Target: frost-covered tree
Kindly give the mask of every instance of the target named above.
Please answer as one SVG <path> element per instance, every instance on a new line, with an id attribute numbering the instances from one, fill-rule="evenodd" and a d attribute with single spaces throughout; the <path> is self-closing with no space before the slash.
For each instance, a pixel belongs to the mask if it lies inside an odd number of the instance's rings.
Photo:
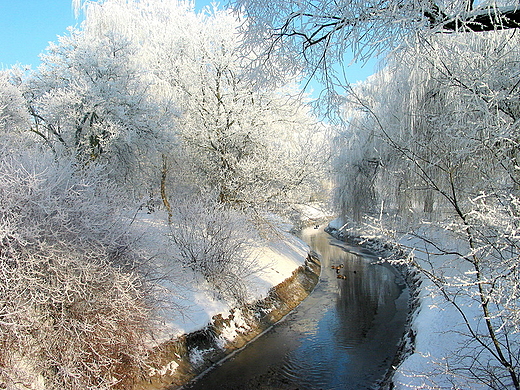
<path id="1" fill-rule="evenodd" d="M 95 37 L 86 31 L 70 30 L 68 35 L 60 37 L 58 43 L 51 43 L 42 57 L 42 64 L 26 83 L 25 94 L 34 122 L 32 130 L 58 154 L 63 153 L 75 156 L 80 165 L 84 166 L 94 161 L 109 164 L 111 171 L 120 182 L 136 186 L 141 181 L 150 186 L 149 166 L 164 143 L 174 112 L 168 102 L 153 94 L 154 82 L 136 61 L 134 44 L 116 31 L 108 29 Z"/>
<path id="2" fill-rule="evenodd" d="M 250 221 L 241 213 L 227 205 L 215 201 L 211 199 L 202 199 L 196 195 L 184 200 L 175 209 L 172 219 L 170 240 L 173 244 L 173 256 L 183 267 L 187 267 L 198 273 L 203 277 L 217 297 L 222 298 L 233 304 L 243 305 L 247 302 L 249 293 L 246 280 L 260 271 L 260 267 L 256 258 L 251 255 L 255 237 L 255 232 Z"/>
<path id="3" fill-rule="evenodd" d="M 319 72 L 330 88 L 335 82 L 337 77 L 343 74 L 333 65 L 338 62 L 342 63 L 346 53 L 354 52 L 354 58 L 364 60 L 373 55 L 384 53 L 389 49 L 397 47 L 415 36 L 431 36 L 440 32 L 469 31 L 489 31 L 513 28 L 520 26 L 520 11 L 516 0 L 492 2 L 475 0 L 440 1 L 430 0 L 350 1 L 308 0 L 272 1 L 268 4 L 260 0 L 233 0 L 229 2 L 253 21 L 253 32 L 250 42 L 253 46 L 268 36 L 273 42 L 268 51 L 281 51 L 289 58 L 299 63 L 311 73 Z M 270 65 L 263 68 L 269 71 Z"/>
<path id="4" fill-rule="evenodd" d="M 337 162 L 341 168 L 339 193 L 347 214 L 351 214 L 357 195 L 351 184 L 352 179 L 361 176 L 366 193 L 371 193 L 373 202 L 359 214 L 378 211 L 384 225 L 396 223 L 395 229 L 408 232 L 423 242 L 420 249 L 428 252 L 426 260 L 412 260 L 412 264 L 420 269 L 437 286 L 437 291 L 458 310 L 465 326 L 465 344 L 456 351 L 457 361 L 450 362 L 451 372 L 482 383 L 494 389 L 519 388 L 518 291 L 519 242 L 517 234 L 518 222 L 518 123 L 519 105 L 517 76 L 520 70 L 518 40 L 514 31 L 501 31 L 482 34 L 440 35 L 399 51 L 386 68 L 363 84 L 353 88 L 346 114 L 350 125 L 344 136 L 350 143 Z M 471 306 L 480 308 L 477 317 Z"/>
<path id="5" fill-rule="evenodd" d="M 20 77 L 21 69 L 14 69 L 10 72 L 5 70 L 0 72 L 0 130 L 4 136 L 8 133 L 15 132 L 20 133 L 30 127 L 29 116 L 20 87 L 21 82 Z"/>
<path id="6" fill-rule="evenodd" d="M 318 162 L 324 140 L 322 128 L 316 123 L 299 91 L 293 86 L 287 87 L 296 77 L 290 70 L 281 68 L 273 78 L 281 88 L 260 84 L 249 66 L 257 58 L 254 52 L 244 50 L 241 44 L 245 36 L 237 31 L 241 22 L 229 12 L 210 8 L 198 14 L 194 12 L 192 3 L 158 0 L 148 2 L 108 0 L 103 2 L 86 4 L 84 29 L 91 36 L 102 33 L 109 26 L 123 36 L 137 48 L 134 57 L 141 67 L 151 73 L 159 85 L 158 93 L 168 96 L 179 110 L 179 115 L 175 122 L 175 131 L 182 144 L 182 152 L 175 150 L 164 154 L 164 170 L 173 182 L 180 180 L 215 193 L 220 201 L 246 207 L 278 201 L 309 199 L 319 180 Z"/>

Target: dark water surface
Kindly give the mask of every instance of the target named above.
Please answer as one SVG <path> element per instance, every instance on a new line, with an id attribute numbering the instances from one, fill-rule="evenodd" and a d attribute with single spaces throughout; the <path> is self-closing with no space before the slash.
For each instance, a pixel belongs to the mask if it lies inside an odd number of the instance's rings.
<path id="1" fill-rule="evenodd" d="M 407 309 L 408 291 L 402 279 L 393 268 L 387 265 L 375 264 L 376 258 L 356 247 L 350 247 L 332 238 L 321 229 L 308 228 L 300 236 L 321 256 L 322 266 L 320 280 L 311 295 L 283 320 L 262 336 L 219 366 L 186 388 L 193 389 L 250 389 L 271 390 L 275 389 L 324 390 L 371 389 L 381 380 L 391 363 L 397 348 L 397 344 L 403 333 Z M 344 265 L 338 274 L 345 275 L 346 279 L 338 279 L 336 270 L 330 266 Z M 349 250 L 362 254 L 362 256 L 346 252 Z"/>

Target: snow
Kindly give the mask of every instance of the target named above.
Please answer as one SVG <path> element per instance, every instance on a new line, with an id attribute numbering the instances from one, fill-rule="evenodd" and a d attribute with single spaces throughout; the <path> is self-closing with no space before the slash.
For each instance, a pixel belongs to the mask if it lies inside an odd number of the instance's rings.
<path id="1" fill-rule="evenodd" d="M 323 204 L 319 203 L 315 204 L 309 203 L 311 204 L 301 204 L 293 206 L 298 213 L 300 220 L 306 223 L 310 221 L 322 222 L 325 221 L 330 221 L 334 216 L 332 212 L 327 210 L 323 210 Z"/>
<path id="2" fill-rule="evenodd" d="M 168 375 L 172 375 L 175 371 L 179 365 L 175 360 L 173 360 L 163 366 L 159 369 L 155 369 L 151 368 L 150 367 L 149 376 L 159 375 L 161 376 Z"/>
<path id="3" fill-rule="evenodd" d="M 261 272 L 257 277 L 256 286 L 256 293 L 252 298 L 259 299 L 265 296 L 270 288 L 282 282 L 286 279 L 291 276 L 292 272 L 304 263 L 308 249 L 307 245 L 288 232 L 283 232 L 282 236 L 263 245 L 257 247 L 252 256 L 256 256 L 263 268 Z"/>
<path id="4" fill-rule="evenodd" d="M 446 358 L 452 356 L 460 340 L 456 330 L 461 330 L 460 315 L 447 303 L 440 296 L 432 297 L 424 289 L 421 295 L 421 308 L 414 320 L 412 326 L 416 335 L 414 351 L 409 357 L 404 360 L 395 373 L 393 381 L 396 389 L 414 389 L 447 387 L 451 388 L 450 384 L 454 378 L 444 372 L 444 368 L 447 363 Z M 477 390 L 476 384 L 472 383 L 471 388 Z M 458 385 L 464 385 L 463 381 Z"/>
<path id="5" fill-rule="evenodd" d="M 198 365 L 204 362 L 204 358 L 207 353 L 211 351 L 212 350 L 206 350 L 195 347 L 190 352 L 190 360 L 192 364 L 197 365 Z"/>
<path id="6" fill-rule="evenodd" d="M 459 313 L 438 294 L 428 280 L 423 278 L 420 295 L 420 309 L 415 314 L 412 327 L 416 335 L 413 353 L 402 362 L 394 374 L 395 389 L 421 389 L 451 387 L 467 388 L 468 384 L 467 379 L 446 374 L 445 369 L 450 359 L 454 359 L 454 351 L 460 346 L 461 340 L 459 333 L 465 330 Z M 189 269 L 172 269 L 177 273 L 161 283 L 169 292 L 170 305 L 165 306 L 161 313 L 162 331 L 153 342 L 158 343 L 204 328 L 218 314 L 228 318 L 233 308 L 229 303 L 215 296 L 210 287 L 204 279 Z M 290 233 L 291 226 L 276 220 L 277 234 L 269 240 L 259 239 L 251 255 L 257 258 L 262 270 L 247 279 L 251 301 L 265 297 L 270 289 L 290 277 L 293 271 L 303 264 L 308 250 L 307 245 Z M 167 237 L 168 229 L 166 215 L 159 212 L 148 214 L 143 212 L 137 215 L 132 226 L 140 232 L 144 250 L 152 252 L 157 264 L 164 267 L 169 259 Z M 233 311 L 233 319 L 220 336 L 222 343 L 233 340 L 239 333 L 247 329 L 247 324 L 241 316 L 241 311 Z M 443 270 L 448 277 L 450 272 L 455 275 L 466 270 L 453 268 L 453 262 L 445 256 L 433 258 L 438 268 Z M 424 244 L 417 239 L 405 236 L 400 242 L 408 247 L 423 249 Z M 205 356 L 206 350 L 192 350 L 189 357 L 196 363 Z M 157 372 L 173 372 L 176 368 L 176 362 L 169 362 Z M 340 230 L 343 225 L 342 220 L 334 220 L 329 226 Z M 415 254 L 416 259 L 426 260 L 419 249 Z M 471 383 L 470 388 L 474 389 L 485 388 L 476 383 Z"/>
<path id="7" fill-rule="evenodd" d="M 337 218 L 333 220 L 332 219 L 328 225 L 331 229 L 339 231 L 343 230 L 344 227 L 346 227 L 346 225 L 342 218 Z"/>
<path id="8" fill-rule="evenodd" d="M 173 338 L 202 329 L 218 314 L 228 318 L 233 305 L 218 297 L 205 279 L 188 268 L 180 268 L 179 264 L 172 262 L 169 251 L 167 214 L 159 211 L 149 214 L 143 211 L 130 218 L 133 231 L 140 239 L 139 241 L 143 255 L 153 259 L 154 265 L 165 278 L 161 281 L 164 297 L 167 301 L 160 312 L 160 333 L 154 336 L 153 344 L 159 344 Z M 276 232 L 268 239 L 264 239 L 259 236 L 251 255 L 256 258 L 260 270 L 246 279 L 248 295 L 251 302 L 266 297 L 270 289 L 291 276 L 294 270 L 303 265 L 308 251 L 308 245 L 289 232 L 292 226 L 275 220 Z M 236 331 L 243 325 L 235 311 L 234 325 L 225 331 L 223 337 L 230 340 L 236 335 Z"/>
<path id="9" fill-rule="evenodd" d="M 415 335 L 412 352 L 403 359 L 394 372 L 393 383 L 395 389 L 488 389 L 483 384 L 470 379 L 456 368 L 472 364 L 470 355 L 475 354 L 476 349 L 467 340 L 468 329 L 459 311 L 441 295 L 438 288 L 422 274 L 418 298 L 419 308 L 412 313 L 411 329 Z M 466 286 L 458 277 L 474 272 L 467 262 L 463 262 L 454 255 L 431 255 L 440 251 L 410 233 L 400 237 L 389 237 L 367 225 L 365 232 L 358 225 L 338 219 L 329 223 L 329 228 L 339 231 L 345 230 L 353 234 L 374 240 L 374 248 L 384 250 L 383 243 L 394 240 L 411 253 L 415 261 L 427 269 L 433 269 L 447 281 L 452 281 L 453 286 Z M 449 231 L 440 229 L 435 230 L 431 225 L 426 224 L 416 232 L 419 236 L 424 235 L 432 238 L 434 242 L 441 243 L 446 249 L 461 253 L 467 253 L 468 249 L 464 243 L 457 241 Z M 477 321 L 483 317 L 478 304 L 470 294 L 459 294 L 456 298 L 458 305 L 462 308 L 467 319 L 474 329 L 478 329 Z M 485 363 L 489 357 L 481 350 L 478 357 L 480 361 Z"/>
<path id="10" fill-rule="evenodd" d="M 230 322 L 229 326 L 223 328 L 222 332 L 220 336 L 222 343 L 224 344 L 227 342 L 233 341 L 239 334 L 250 329 L 242 315 L 242 311 L 237 311 L 232 315 L 234 316 L 233 321 Z"/>
<path id="11" fill-rule="evenodd" d="M 439 294 L 438 290 L 428 279 L 423 276 L 419 294 L 420 308 L 413 319 L 412 328 L 415 333 L 415 343 L 413 353 L 404 360 L 395 372 L 393 381 L 396 389 L 419 389 L 462 388 L 481 389 L 488 388 L 479 383 L 469 382 L 467 377 L 457 377 L 446 371 L 449 365 L 453 370 L 453 363 L 458 363 L 456 354 L 460 349 L 464 341 L 461 334 L 467 331 L 459 312 Z M 444 272 L 445 276 L 450 277 L 465 272 L 453 259 L 445 255 L 441 256 L 427 257 L 422 251 L 416 250 L 413 255 L 418 262 L 432 262 L 433 267 Z M 425 244 L 417 238 L 406 236 L 399 241 L 407 247 L 429 250 L 434 253 L 433 248 L 425 248 Z M 470 321 L 479 316 L 478 308 L 472 306 L 472 302 L 467 298 L 460 298 L 467 316 Z M 448 236 L 441 241 L 455 243 Z"/>

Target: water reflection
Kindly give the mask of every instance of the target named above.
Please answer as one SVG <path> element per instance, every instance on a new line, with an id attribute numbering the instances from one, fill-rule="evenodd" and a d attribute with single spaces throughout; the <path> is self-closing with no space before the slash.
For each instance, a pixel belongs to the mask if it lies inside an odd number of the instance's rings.
<path id="1" fill-rule="evenodd" d="M 345 389 L 368 389 L 384 375 L 395 353 L 398 340 L 402 335 L 406 313 L 407 291 L 393 268 L 377 263 L 377 258 L 366 256 L 362 257 L 345 251 L 328 235 L 321 230 L 311 229 L 302 232 L 302 238 L 322 257 L 322 271 L 319 282 L 312 294 L 282 322 L 278 324 L 269 332 L 191 386 L 191 389 Z M 338 270 L 331 268 L 340 264 L 344 267 Z"/>

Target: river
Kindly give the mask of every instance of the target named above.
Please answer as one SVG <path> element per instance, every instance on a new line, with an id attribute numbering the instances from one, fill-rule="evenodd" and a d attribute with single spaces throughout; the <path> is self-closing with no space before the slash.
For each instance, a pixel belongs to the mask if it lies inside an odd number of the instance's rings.
<path id="1" fill-rule="evenodd" d="M 269 331 L 195 382 L 185 387 L 186 389 L 245 390 L 251 389 L 260 390 L 310 390 L 321 389 L 325 390 L 372 389 L 383 378 L 395 355 L 398 343 L 403 334 L 407 311 L 408 291 L 403 280 L 394 268 L 386 264 L 380 264 L 374 255 L 357 247 L 350 247 L 344 243 L 336 240 L 320 229 L 311 227 L 304 230 L 300 235 L 321 258 L 322 268 L 320 279 L 313 292 L 293 311 Z M 342 267 L 336 271 L 332 266 Z"/>

